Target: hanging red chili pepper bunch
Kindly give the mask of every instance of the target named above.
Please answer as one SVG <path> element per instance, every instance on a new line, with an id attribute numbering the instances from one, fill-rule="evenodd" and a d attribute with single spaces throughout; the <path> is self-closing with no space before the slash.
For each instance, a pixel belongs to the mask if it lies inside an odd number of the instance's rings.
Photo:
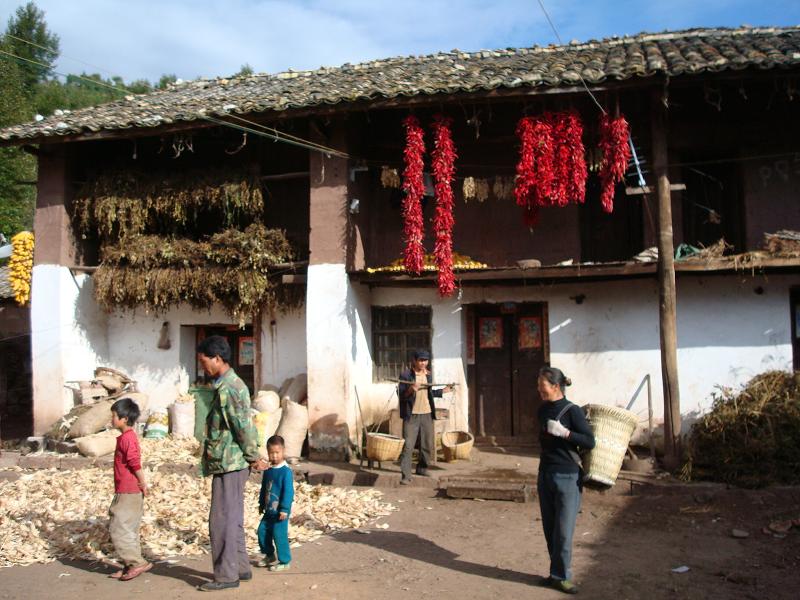
<path id="1" fill-rule="evenodd" d="M 403 124 L 406 130 L 406 146 L 404 152 L 405 168 L 403 174 L 403 188 L 405 192 L 402 209 L 404 220 L 404 236 L 405 240 L 404 257 L 404 264 L 407 271 L 414 274 L 419 274 L 422 270 L 424 262 L 424 224 L 421 203 L 425 188 L 423 180 L 424 156 L 425 149 L 424 142 L 424 134 L 417 118 L 412 115 L 403 120 Z"/>
<path id="2" fill-rule="evenodd" d="M 581 204 L 585 202 L 586 181 L 588 173 L 585 148 L 583 142 L 583 127 L 580 117 L 576 111 L 572 110 L 564 114 L 565 125 L 564 129 L 563 146 L 567 148 L 567 160 L 568 166 L 566 195 L 568 199 Z"/>
<path id="3" fill-rule="evenodd" d="M 520 140 L 520 157 L 517 167 L 517 183 L 514 191 L 517 204 L 525 208 L 524 218 L 526 225 L 533 226 L 538 222 L 538 208 L 545 206 L 565 206 L 570 202 L 583 203 L 585 196 L 585 181 L 587 172 L 584 148 L 582 140 L 583 128 L 578 114 L 573 111 L 558 113 L 546 113 L 538 117 L 523 117 L 517 124 L 517 134 Z"/>
<path id="4" fill-rule="evenodd" d="M 452 241 L 452 232 L 454 224 L 453 210 L 454 206 L 452 184 L 455 174 L 455 164 L 456 154 L 451 131 L 452 119 L 441 115 L 436 115 L 432 126 L 434 135 L 434 148 L 432 152 L 432 165 L 435 193 L 437 202 L 434 220 L 435 244 L 434 255 L 438 271 L 438 287 L 440 296 L 444 297 L 452 294 L 455 289 L 455 281 L 453 273 Z"/>
<path id="5" fill-rule="evenodd" d="M 524 208 L 524 221 L 527 226 L 532 227 L 538 223 L 538 208 L 533 201 L 533 191 L 536 187 L 535 160 L 535 153 L 536 141 L 532 118 L 524 117 L 519 120 L 516 130 L 517 135 L 520 141 L 520 156 L 516 169 L 517 176 L 514 192 L 516 204 Z"/>
<path id="6" fill-rule="evenodd" d="M 600 140 L 599 145 L 603 158 L 601 163 L 599 175 L 601 180 L 601 204 L 604 211 L 609 213 L 613 211 L 613 202 L 616 183 L 622 180 L 626 171 L 631 155 L 629 144 L 629 125 L 626 119 L 622 115 L 612 118 L 605 113 L 600 116 Z"/>

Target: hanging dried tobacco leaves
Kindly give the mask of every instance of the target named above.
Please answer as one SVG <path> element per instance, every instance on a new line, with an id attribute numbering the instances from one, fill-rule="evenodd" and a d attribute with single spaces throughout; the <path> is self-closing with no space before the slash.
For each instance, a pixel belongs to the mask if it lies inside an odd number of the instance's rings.
<path id="1" fill-rule="evenodd" d="M 81 235 L 96 234 L 105 239 L 141 234 L 147 231 L 164 231 L 175 232 L 194 222 L 201 213 L 218 213 L 224 226 L 231 226 L 243 220 L 251 221 L 263 213 L 263 198 L 259 181 L 253 174 L 218 170 L 193 170 L 180 173 L 147 173 L 128 170 L 104 173 L 86 183 L 75 198 L 73 215 Z"/>

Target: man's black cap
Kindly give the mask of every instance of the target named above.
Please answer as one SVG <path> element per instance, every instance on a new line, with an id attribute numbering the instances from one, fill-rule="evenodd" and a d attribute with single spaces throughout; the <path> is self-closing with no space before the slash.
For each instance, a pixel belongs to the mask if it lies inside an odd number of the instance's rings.
<path id="1" fill-rule="evenodd" d="M 414 352 L 414 359 L 417 360 L 430 360 L 430 354 L 429 352 L 425 350 L 419 349 Z"/>

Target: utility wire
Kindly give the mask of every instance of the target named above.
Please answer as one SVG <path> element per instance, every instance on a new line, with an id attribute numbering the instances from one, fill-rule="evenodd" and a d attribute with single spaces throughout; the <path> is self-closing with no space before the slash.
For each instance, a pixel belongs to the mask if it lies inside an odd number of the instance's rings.
<path id="1" fill-rule="evenodd" d="M 549 14 L 544 5 L 543 0 L 537 0 L 539 5 L 556 37 L 560 45 L 565 46 Z M 589 88 L 580 71 L 581 70 L 576 70 L 577 73 L 586 91 L 603 114 L 607 114 L 604 108 Z"/>
<path id="2" fill-rule="evenodd" d="M 347 153 L 306 140 L 257 123 L 236 115 L 228 115 L 252 126 L 247 128 L 239 125 L 197 113 L 197 118 L 242 131 L 246 131 L 262 137 L 330 155 L 342 158 L 350 158 Z M 5 55 L 18 61 L 22 61 L 40 66 L 60 76 L 67 77 L 69 76 L 54 70 L 44 63 L 16 55 L 10 52 L 0 49 L 0 54 Z M 86 82 L 103 87 L 122 94 L 129 95 L 130 91 L 85 77 L 77 75 L 70 76 Z"/>
<path id="3" fill-rule="evenodd" d="M 119 93 L 129 94 L 130 92 L 97 80 L 78 75 L 68 75 L 54 70 L 48 65 L 44 63 L 16 55 L 10 52 L 0 49 L 0 53 L 18 61 L 22 61 L 40 66 L 55 74 L 66 78 L 68 77 L 72 77 L 98 86 L 107 88 Z"/>
<path id="4" fill-rule="evenodd" d="M 6 33 L 5 36 L 20 42 L 25 43 L 37 48 L 56 54 L 60 56 L 106 73 L 114 77 L 114 73 L 106 69 L 90 63 L 62 54 L 54 48 L 50 48 L 22 38 Z"/>

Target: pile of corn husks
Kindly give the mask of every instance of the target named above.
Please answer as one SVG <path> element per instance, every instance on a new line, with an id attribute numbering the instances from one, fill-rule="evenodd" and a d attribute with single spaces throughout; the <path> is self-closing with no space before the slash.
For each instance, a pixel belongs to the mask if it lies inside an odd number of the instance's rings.
<path id="1" fill-rule="evenodd" d="M 140 439 L 142 459 L 146 465 L 154 465 L 184 463 L 198 464 L 201 451 L 199 442 L 194 438 L 177 438 L 170 436 L 165 438 L 156 439 L 144 438 Z"/>
<path id="2" fill-rule="evenodd" d="M 113 494 L 113 476 L 108 469 L 93 468 L 73 471 L 44 470 L 23 474 L 19 480 L 0 483 L 0 566 L 22 565 L 51 562 L 57 558 L 104 560 L 115 556 L 108 532 L 108 510 Z M 209 553 L 208 521 L 212 478 L 200 478 L 185 474 L 170 474 L 147 470 L 150 491 L 146 498 L 141 533 L 144 556 L 154 559 L 177 555 L 190 556 Z M 380 501 L 381 493 L 375 489 L 358 490 L 297 484 L 289 529 L 289 537 L 293 547 L 331 532 L 360 527 L 377 517 L 388 515 L 395 507 Z M 247 484 L 245 499 L 245 528 L 249 552 L 258 551 L 256 532 L 260 517 L 257 510 L 259 485 L 252 481 Z"/>

